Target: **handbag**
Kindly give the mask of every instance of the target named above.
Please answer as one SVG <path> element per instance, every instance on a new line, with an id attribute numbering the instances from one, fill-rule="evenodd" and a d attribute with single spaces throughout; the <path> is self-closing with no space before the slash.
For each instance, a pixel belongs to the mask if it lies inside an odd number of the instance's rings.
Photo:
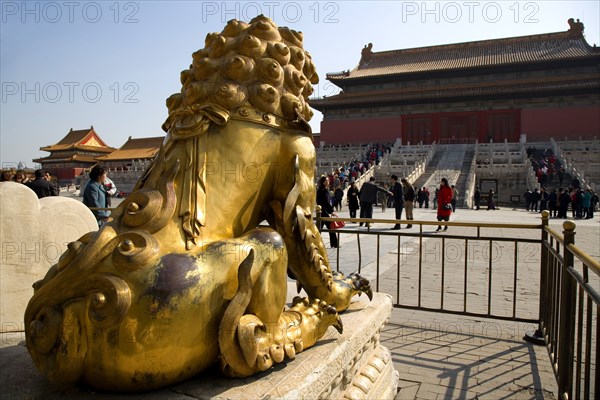
<path id="1" fill-rule="evenodd" d="M 451 204 L 447 203 L 448 204 L 444 204 L 442 208 L 446 210 L 451 210 L 452 208 Z"/>
<path id="2" fill-rule="evenodd" d="M 331 221 L 330 224 L 330 229 L 334 230 L 335 229 L 339 229 L 345 227 L 345 222 L 343 221 Z M 337 218 L 338 216 L 334 214 L 332 214 L 331 217 Z"/>

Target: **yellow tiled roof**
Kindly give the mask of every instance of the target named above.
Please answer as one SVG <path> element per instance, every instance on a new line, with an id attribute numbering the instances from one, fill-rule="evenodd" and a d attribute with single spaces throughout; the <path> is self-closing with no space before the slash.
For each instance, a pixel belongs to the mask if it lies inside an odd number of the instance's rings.
<path id="1" fill-rule="evenodd" d="M 132 160 L 133 159 L 144 159 L 153 158 L 159 150 L 161 145 L 164 140 L 164 136 L 157 137 L 141 138 L 134 139 L 130 137 L 126 143 L 122 147 L 108 155 L 97 157 L 98 161 Z"/>
<path id="2" fill-rule="evenodd" d="M 581 31 L 572 28 L 570 31 L 562 32 L 453 44 L 378 52 L 371 52 L 371 47 L 364 49 L 359 65 L 350 71 L 327 74 L 327 78 L 333 82 L 361 78 L 390 75 L 486 67 L 514 64 L 576 59 L 590 57 L 596 57 L 600 55 L 600 48 L 592 47 L 586 42 Z"/>

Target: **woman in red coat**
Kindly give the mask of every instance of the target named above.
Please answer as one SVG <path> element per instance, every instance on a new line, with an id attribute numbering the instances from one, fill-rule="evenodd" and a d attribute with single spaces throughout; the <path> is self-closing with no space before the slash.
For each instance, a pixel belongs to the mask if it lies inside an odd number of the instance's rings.
<path id="1" fill-rule="evenodd" d="M 442 178 L 438 194 L 437 221 L 449 221 L 450 216 L 452 212 L 451 201 L 453 196 L 453 192 L 446 178 Z M 442 229 L 440 224 L 436 231 L 440 231 Z M 448 226 L 445 226 L 443 230 L 447 230 Z"/>

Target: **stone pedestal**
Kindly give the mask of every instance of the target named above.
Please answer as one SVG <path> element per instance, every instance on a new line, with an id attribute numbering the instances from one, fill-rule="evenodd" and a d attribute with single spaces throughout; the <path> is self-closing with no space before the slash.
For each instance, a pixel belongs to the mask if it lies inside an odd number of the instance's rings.
<path id="1" fill-rule="evenodd" d="M 358 298 L 342 316 L 344 332 L 341 336 L 331 327 L 316 346 L 298 354 L 294 360 L 283 363 L 266 372 L 249 378 L 239 379 L 224 378 L 214 373 L 209 373 L 198 379 L 188 381 L 163 390 L 137 395 L 117 395 L 90 393 L 82 389 L 69 389 L 66 394 L 74 399 L 104 398 L 183 399 L 383 399 L 393 399 L 396 394 L 398 378 L 392 362 L 390 351 L 379 343 L 380 332 L 390 315 L 392 303 L 391 296 L 376 293 L 371 303 L 365 296 Z M 0 385 L 5 396 L 12 399 L 42 399 L 57 398 L 65 395 L 64 391 L 49 385 L 35 369 L 24 346 L 11 346 L 0 349 Z"/>
<path id="2" fill-rule="evenodd" d="M 12 182 L 1 182 L 0 187 L 0 333 L 2 345 L 14 344 L 23 339 L 23 317 L 26 306 L 33 294 L 32 284 L 45 276 L 49 268 L 58 261 L 60 256 L 67 248 L 68 243 L 76 240 L 83 235 L 98 228 L 94 214 L 82 203 L 72 198 L 55 196 L 39 199 L 34 192 L 23 184 Z"/>

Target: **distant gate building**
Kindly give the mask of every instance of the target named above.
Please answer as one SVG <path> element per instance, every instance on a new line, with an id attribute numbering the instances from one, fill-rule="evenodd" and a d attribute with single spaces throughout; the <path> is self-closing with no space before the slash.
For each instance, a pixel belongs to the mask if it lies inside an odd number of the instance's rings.
<path id="1" fill-rule="evenodd" d="M 363 49 L 359 64 L 354 70 L 327 74 L 327 79 L 343 90 L 337 95 L 310 100 L 310 105 L 323 113 L 320 136 L 317 140 L 327 144 L 393 141 L 400 137 L 403 143 L 456 143 L 518 141 L 524 133 L 528 141 L 585 137 L 590 138 L 600 135 L 600 48 L 588 44 L 583 35 L 583 23 L 569 19 L 569 31 L 562 32 L 399 50 L 373 52 L 371 43 Z"/>
<path id="2" fill-rule="evenodd" d="M 96 158 L 115 151 L 115 148 L 109 147 L 99 136 L 91 125 L 90 129 L 78 130 L 71 129 L 65 137 L 56 144 L 43 147 L 39 150 L 47 151 L 51 153 L 49 156 L 32 160 L 32 162 L 41 163 L 43 169 L 56 176 L 60 185 L 72 184 L 76 184 L 76 178 L 80 176 L 84 170 L 88 169 L 97 163 Z"/>

